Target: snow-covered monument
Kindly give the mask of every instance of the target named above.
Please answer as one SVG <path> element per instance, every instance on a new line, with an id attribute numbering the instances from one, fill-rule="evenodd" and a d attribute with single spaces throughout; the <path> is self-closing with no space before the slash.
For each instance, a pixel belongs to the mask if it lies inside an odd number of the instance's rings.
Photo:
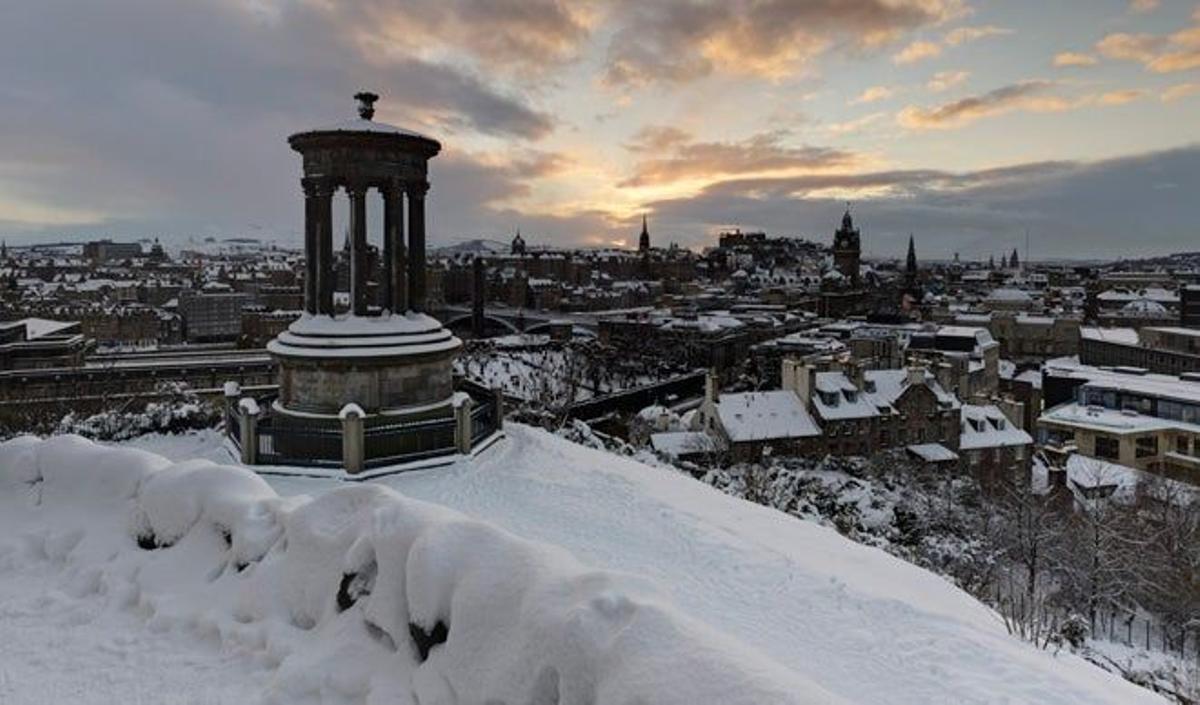
<path id="1" fill-rule="evenodd" d="M 305 221 L 304 314 L 267 346 L 278 367 L 278 395 L 265 406 L 230 387 L 229 433 L 247 464 L 319 465 L 340 466 L 349 472 L 468 451 L 499 429 L 500 405 L 497 396 L 455 390 L 451 364 L 462 342 L 426 312 L 425 204 L 428 160 L 439 153 L 442 145 L 429 137 L 373 120 L 376 94 L 358 93 L 358 118 L 292 135 L 287 142 L 302 156 Z M 333 248 L 333 197 L 343 190 L 349 200 L 349 306 L 343 312 L 335 306 L 336 271 Z M 383 235 L 381 265 L 373 271 L 368 265 L 367 198 L 375 192 L 383 198 Z"/>

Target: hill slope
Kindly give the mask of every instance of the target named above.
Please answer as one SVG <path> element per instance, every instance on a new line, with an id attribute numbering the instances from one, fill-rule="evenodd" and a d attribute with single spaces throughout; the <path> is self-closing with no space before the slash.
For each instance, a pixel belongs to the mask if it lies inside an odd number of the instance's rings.
<path id="1" fill-rule="evenodd" d="M 597 702 L 626 702 L 639 695 L 653 702 L 1059 703 L 1162 703 L 1157 697 L 1068 654 L 1053 656 L 1008 637 L 993 613 L 939 577 L 841 537 L 829 530 L 727 496 L 681 475 L 575 445 L 541 431 L 513 425 L 508 438 L 474 460 L 349 487 L 323 479 L 268 478 L 270 487 L 243 471 L 190 462 L 179 464 L 128 449 L 104 451 L 76 440 L 15 441 L 0 448 L 0 537 L 29 536 L 72 583 L 97 572 L 86 557 L 109 554 L 88 548 L 95 542 L 116 555 L 98 568 L 104 590 L 81 591 L 85 600 L 130 583 L 138 589 L 133 604 L 164 629 L 200 624 L 229 644 L 252 650 L 265 640 L 268 692 L 282 702 L 311 698 L 369 702 L 421 692 L 421 702 L 472 702 L 471 693 L 522 703 L 539 694 L 552 702 L 592 702 L 567 686 L 592 679 L 604 684 Z M 132 549 L 125 503 L 168 502 L 158 521 L 172 535 L 193 516 L 216 518 L 246 495 L 254 508 L 209 524 L 238 526 L 228 546 L 212 541 L 222 533 L 184 531 L 166 551 Z M 157 500 L 143 498 L 151 482 L 125 479 L 128 497 L 111 500 L 107 511 L 78 511 L 79 502 L 93 507 L 98 490 L 89 478 L 133 465 L 168 473 Z M 423 664 L 408 646 L 404 618 L 426 627 L 449 613 L 451 639 Z M 365 603 L 340 613 L 333 604 L 341 575 L 366 573 L 367 555 L 376 557 L 377 573 Z M 216 447 L 195 436 L 156 445 L 159 452 L 216 455 Z M 563 547 L 586 565 L 652 578 L 658 589 L 621 574 L 589 571 L 556 549 L 521 541 L 495 525 L 521 537 Z M 29 554 L 10 545 L 0 551 L 0 586 L 7 579 L 3 559 L 19 574 Z M 198 491 L 220 499 L 198 509 L 176 499 Z M 413 558 L 413 539 L 431 531 L 428 550 Z M 575 634 L 583 654 L 573 660 L 561 653 Z M 384 564 L 404 566 L 405 579 L 385 578 Z M 47 496 L 65 506 L 46 524 Z M 374 536 L 373 550 L 351 549 L 362 536 Z M 334 679 L 335 665 L 359 664 L 351 674 Z M 294 568 L 288 562 L 305 546 L 317 546 Z M 85 538 L 60 525 L 74 521 L 89 528 Z M 55 444 L 83 448 L 69 454 L 44 452 Z M 55 467 L 77 462 L 85 456 L 84 472 Z M 399 517 L 411 517 L 417 528 L 396 528 Z M 444 531 L 465 522 L 474 528 L 465 534 Z M 441 506 L 413 502 L 376 485 Z M 279 546 L 275 525 L 287 538 L 282 559 Z M 555 689 L 541 681 L 552 664 Z M 484 524 L 466 520 L 441 507 L 455 509 Z M 27 504 L 34 487 L 43 505 Z M 208 474 L 220 482 L 182 479 Z M 241 561 L 258 562 L 243 575 Z M 246 581 L 266 587 L 245 592 Z M 211 564 L 226 555 L 220 573 Z"/>

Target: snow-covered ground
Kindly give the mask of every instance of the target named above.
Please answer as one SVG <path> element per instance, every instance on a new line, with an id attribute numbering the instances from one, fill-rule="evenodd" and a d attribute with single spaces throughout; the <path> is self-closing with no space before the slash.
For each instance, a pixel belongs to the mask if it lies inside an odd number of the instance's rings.
<path id="1" fill-rule="evenodd" d="M 820 700 L 826 692 L 853 703 L 1087 703 L 1132 705 L 1164 702 L 1154 695 L 1065 652 L 1055 656 L 1009 637 L 993 613 L 943 579 L 876 550 L 850 542 L 832 530 L 732 498 L 680 474 L 573 444 L 538 430 L 509 424 L 507 438 L 472 461 L 377 480 L 409 497 L 448 507 L 527 539 L 561 546 L 586 565 L 650 578 L 675 606 L 663 608 L 668 616 L 678 615 L 678 639 L 703 633 L 706 650 L 732 678 L 757 669 L 766 693 L 782 682 L 795 683 L 795 700 Z M 13 548 L 12 537 L 40 532 L 43 547 L 55 536 L 31 514 L 10 511 L 12 488 L 0 489 L 0 567 L 0 593 L 58 590 L 64 595 L 53 609 L 40 609 L 36 601 L 21 602 L 19 618 L 0 610 L 0 633 L 8 634 L 14 619 L 27 620 L 17 633 L 32 646 L 5 652 L 0 687 L 25 699 L 0 698 L 0 702 L 35 703 L 32 679 L 53 680 L 58 668 L 44 632 L 61 629 L 62 642 L 75 641 L 60 615 L 72 609 L 101 611 L 101 625 L 83 624 L 83 635 L 104 629 L 139 640 L 151 627 L 163 641 L 185 634 L 213 632 L 220 616 L 163 623 L 162 616 L 115 610 L 108 595 L 69 589 L 79 579 L 70 561 L 38 559 L 39 552 Z M 291 659 L 322 659 L 296 664 L 283 652 L 251 663 L 227 659 L 230 649 L 257 649 L 253 638 L 178 639 L 178 664 L 195 663 L 222 677 L 221 686 L 249 697 L 263 691 L 289 703 L 289 697 L 366 697 L 362 688 L 280 690 L 280 681 L 296 675 L 305 683 L 321 682 L 299 665 L 341 664 L 290 632 L 290 626 L 276 642 L 290 645 Z M 682 652 L 667 642 L 643 643 L 624 633 L 622 645 L 644 664 L 618 674 L 632 683 L 712 684 L 710 672 L 694 672 L 672 681 L 654 673 Z M 173 458 L 207 457 L 230 463 L 214 433 L 171 438 L 149 437 L 136 443 Z M 307 626 L 330 644 L 367 642 L 365 663 L 375 663 L 375 640 L 337 615 L 316 615 L 329 621 Z M 340 485 L 329 479 L 267 478 L 281 496 L 323 496 Z M 189 590 L 200 603 L 211 592 L 215 616 L 220 614 L 221 581 L 238 579 L 223 575 L 207 590 Z M 394 681 L 422 669 L 391 652 Z M 492 579 L 504 586 L 513 564 L 491 561 Z M 265 629 L 271 614 L 251 611 L 245 630 Z M 643 593 L 638 583 L 610 578 L 637 603 Z M 731 702 L 734 695 L 709 691 L 708 697 L 688 693 L 694 702 Z M 155 663 L 162 688 L 172 687 L 172 663 Z M 473 702 L 462 689 L 454 700 L 443 688 L 439 702 Z M 177 680 L 180 689 L 195 681 L 189 667 Z M 682 693 L 655 693 L 650 702 L 674 700 Z M 569 560 L 553 574 L 576 575 Z M 142 692 L 114 687 L 109 694 Z M 581 702 L 562 692 L 560 702 Z M 177 549 L 141 553 L 163 556 Z M 511 605 L 498 593 L 497 606 Z M 485 652 L 476 668 L 490 663 Z M 466 679 L 477 686 L 485 675 Z"/>
<path id="2" fill-rule="evenodd" d="M 485 387 L 502 389 L 505 395 L 512 398 L 558 404 L 574 401 L 582 401 L 601 395 L 649 384 L 660 380 L 648 374 L 632 374 L 607 366 L 595 367 L 603 364 L 590 360 L 580 351 L 549 346 L 516 349 L 503 343 L 492 348 L 465 351 L 455 362 L 455 372 Z"/>

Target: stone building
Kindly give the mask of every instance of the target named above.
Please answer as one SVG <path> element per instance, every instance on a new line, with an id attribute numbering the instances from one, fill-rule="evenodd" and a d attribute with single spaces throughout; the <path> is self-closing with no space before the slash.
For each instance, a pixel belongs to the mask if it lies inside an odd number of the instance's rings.
<path id="1" fill-rule="evenodd" d="M 986 329 L 972 326 L 933 326 L 910 335 L 906 357 L 908 364 L 924 366 L 933 371 L 942 385 L 949 391 L 964 399 L 980 396 L 990 397 L 997 393 L 999 386 L 999 374 L 1000 346 Z"/>
<path id="2" fill-rule="evenodd" d="M 861 254 L 860 230 L 854 226 L 853 220 L 848 206 L 840 226 L 835 232 L 832 250 L 835 268 L 852 287 L 858 287 L 860 280 Z"/>
<path id="3" fill-rule="evenodd" d="M 0 370 L 29 370 L 33 369 L 73 367 L 82 365 L 88 345 L 79 322 L 50 320 L 35 318 L 26 318 L 0 323 Z"/>
<path id="4" fill-rule="evenodd" d="M 1038 315 L 1005 311 L 993 311 L 986 314 L 961 314 L 954 318 L 955 325 L 964 326 L 981 326 L 987 329 L 993 339 L 999 343 L 999 356 L 1018 362 L 1037 362 L 1050 358 L 1079 354 L 1082 317 L 1077 315 Z"/>
<path id="5" fill-rule="evenodd" d="M 178 311 L 183 321 L 186 339 L 190 342 L 203 343 L 236 341 L 241 333 L 242 309 L 251 302 L 251 297 L 245 293 L 229 291 L 198 291 L 189 290 L 181 293 L 178 303 Z"/>
<path id="6" fill-rule="evenodd" d="M 1176 327 L 1146 327 L 1139 330 L 1128 328 L 1101 328 L 1085 327 L 1080 330 L 1079 356 L 1081 362 L 1086 365 L 1132 367 L 1157 373 L 1178 375 L 1185 373 L 1200 372 L 1200 330 Z"/>
<path id="7" fill-rule="evenodd" d="M 1200 285 L 1192 284 L 1181 287 L 1180 292 L 1180 316 L 1179 325 L 1186 327 L 1200 328 Z"/>
<path id="8" fill-rule="evenodd" d="M 1200 484 L 1200 375 L 1189 373 L 1179 376 L 1150 373 L 1138 368 L 1100 368 L 1064 360 L 1055 362 L 1048 369 L 1048 379 L 1066 378 L 1075 381 L 1074 396 L 1044 412 L 1038 420 L 1039 442 L 1056 447 L 1072 447 L 1084 455 L 1114 462 L 1193 484 Z"/>

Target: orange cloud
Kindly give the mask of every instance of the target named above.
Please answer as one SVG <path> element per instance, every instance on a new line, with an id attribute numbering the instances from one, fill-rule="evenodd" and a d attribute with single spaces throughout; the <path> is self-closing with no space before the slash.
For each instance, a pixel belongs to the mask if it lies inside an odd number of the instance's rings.
<path id="1" fill-rule="evenodd" d="M 1200 24 L 1179 30 L 1166 36 L 1142 33 L 1138 34 L 1118 33 L 1107 35 L 1097 43 L 1096 47 L 1099 52 L 1110 58 L 1141 63 L 1147 70 L 1157 73 L 1171 73 L 1200 68 Z M 1191 15 L 1195 22 L 1200 23 L 1200 8 Z"/>
<path id="2" fill-rule="evenodd" d="M 969 26 L 960 27 L 950 31 L 942 39 L 947 46 L 955 46 L 991 36 L 998 36 L 1011 34 L 1013 30 L 992 25 L 975 27 Z"/>
<path id="3" fill-rule="evenodd" d="M 615 29 L 608 44 L 604 81 L 608 85 L 646 85 L 656 82 L 688 82 L 716 73 L 745 74 L 773 78 L 791 75 L 834 46 L 846 46 L 851 49 L 872 50 L 896 40 L 908 31 L 947 22 L 968 12 L 964 0 L 840 0 L 836 2 L 794 2 L 787 0 L 660 0 L 653 2 L 618 0 L 609 17 Z"/>
<path id="4" fill-rule="evenodd" d="M 1164 43 L 1161 37 L 1150 34 L 1115 33 L 1106 36 L 1097 43 L 1096 48 L 1101 54 L 1111 59 L 1137 61 L 1143 63 L 1148 63 L 1156 58 L 1158 52 Z"/>
<path id="5" fill-rule="evenodd" d="M 936 57 L 942 53 L 942 49 L 940 45 L 932 42 L 923 41 L 914 41 L 892 57 L 894 63 L 903 65 L 917 62 L 926 59 Z"/>
<path id="6" fill-rule="evenodd" d="M 1080 67 L 1096 65 L 1099 61 L 1095 56 L 1086 53 L 1068 52 L 1062 52 L 1055 55 L 1053 62 L 1054 67 Z"/>
<path id="7" fill-rule="evenodd" d="M 858 132 L 886 117 L 887 113 L 877 112 L 850 121 L 835 123 L 831 123 L 825 126 L 826 131 L 833 135 L 844 135 Z"/>
<path id="8" fill-rule="evenodd" d="M 857 97 L 847 102 L 851 105 L 868 104 L 889 98 L 894 94 L 894 90 L 885 86 L 873 86 L 866 89 Z"/>
<path id="9" fill-rule="evenodd" d="M 1109 92 L 1101 94 L 1096 100 L 1100 105 L 1109 106 L 1115 106 L 1124 105 L 1139 99 L 1144 96 L 1144 92 L 1140 90 L 1129 89 Z"/>
<path id="10" fill-rule="evenodd" d="M 927 108 L 908 106 L 898 114 L 897 120 L 902 126 L 912 129 L 947 129 L 964 126 L 980 119 L 1018 110 L 1037 112 L 1060 112 L 1074 107 L 1075 103 L 1059 96 L 1047 94 L 1056 85 L 1049 81 L 1032 80 L 1006 86 L 978 95 Z"/>
<path id="11" fill-rule="evenodd" d="M 428 58 L 451 54 L 469 57 L 494 69 L 529 75 L 539 74 L 548 69 L 574 60 L 590 35 L 591 26 L 597 18 L 585 5 L 564 0 L 530 0 L 519 2 L 478 2 L 474 0 L 408 0 L 399 4 L 385 0 L 363 0 L 356 3 L 339 3 L 331 17 L 355 30 L 364 42 L 382 55 L 397 53 Z"/>
<path id="12" fill-rule="evenodd" d="M 771 131 L 733 142 L 697 142 L 690 134 L 673 127 L 653 126 L 642 129 L 625 148 L 643 158 L 634 165 L 633 175 L 619 185 L 626 187 L 656 186 L 685 180 L 710 179 L 719 176 L 760 174 L 824 169 L 853 165 L 859 160 L 856 154 L 832 148 L 808 146 L 790 146 L 785 143 L 786 131 Z"/>
<path id="13" fill-rule="evenodd" d="M 968 71 L 942 71 L 934 74 L 926 84 L 926 88 L 932 92 L 941 92 L 960 85 L 965 82 L 970 75 Z"/>
<path id="14" fill-rule="evenodd" d="M 1176 101 L 1193 95 L 1200 94 L 1200 84 L 1194 83 L 1185 83 L 1172 86 L 1163 91 L 1160 97 L 1162 101 L 1167 103 Z"/>

